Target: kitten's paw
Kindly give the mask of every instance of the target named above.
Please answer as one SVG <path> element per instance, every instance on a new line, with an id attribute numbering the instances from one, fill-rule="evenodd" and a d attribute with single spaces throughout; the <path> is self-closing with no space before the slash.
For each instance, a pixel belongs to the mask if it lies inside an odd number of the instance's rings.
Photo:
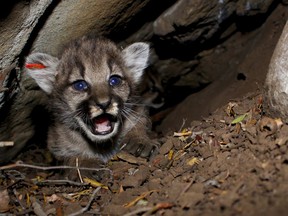
<path id="1" fill-rule="evenodd" d="M 127 144 L 124 149 L 125 150 L 130 153 L 137 157 L 150 158 L 156 155 L 158 152 L 160 145 L 157 141 L 152 140 L 148 139 L 138 139 L 134 140 L 130 140 Z"/>

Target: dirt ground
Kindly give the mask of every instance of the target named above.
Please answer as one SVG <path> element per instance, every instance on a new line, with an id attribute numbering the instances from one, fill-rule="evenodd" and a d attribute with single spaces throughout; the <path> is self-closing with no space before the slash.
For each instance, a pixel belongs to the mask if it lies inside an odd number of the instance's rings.
<path id="1" fill-rule="evenodd" d="M 262 96 L 260 92 L 255 92 L 239 100 L 232 101 L 217 110 L 211 115 L 200 121 L 193 121 L 190 127 L 184 128 L 160 139 L 163 144 L 158 155 L 148 161 L 140 158 L 136 158 L 124 152 L 120 153 L 115 157 L 104 167 L 95 171 L 101 181 L 81 176 L 84 183 L 79 180 L 69 181 L 59 174 L 59 170 L 64 170 L 64 167 L 51 167 L 51 158 L 48 152 L 36 146 L 30 148 L 17 158 L 23 162 L 1 167 L 0 212 L 7 214 L 22 215 L 145 215 L 286 215 L 288 188 L 288 153 L 287 149 L 288 131 L 288 126 L 282 123 L 281 119 L 268 118 L 263 111 Z M 48 170 L 40 170 L 43 166 Z"/>
<path id="2" fill-rule="evenodd" d="M 83 168 L 56 166 L 51 156 L 43 146 L 38 145 L 30 146 L 23 152 L 10 164 L 0 167 L 0 215 L 126 215 L 158 215 L 171 216 L 178 215 L 287 215 L 288 177 L 288 125 L 283 123 L 280 119 L 269 117 L 263 102 L 262 91 L 251 91 L 251 86 L 258 88 L 265 77 L 263 70 L 267 69 L 268 62 L 281 31 L 281 27 L 287 17 L 287 10 L 282 7 L 272 14 L 261 31 L 245 35 L 249 38 L 255 36 L 256 41 L 249 44 L 246 54 L 234 49 L 237 44 L 233 38 L 225 46 L 224 55 L 233 58 L 229 64 L 228 70 L 235 69 L 236 65 L 241 65 L 229 78 L 222 77 L 219 82 L 195 96 L 199 103 L 195 103 L 195 98 L 188 104 L 184 102 L 180 107 L 186 106 L 186 111 L 179 109 L 173 111 L 174 115 L 166 121 L 167 134 L 158 138 L 162 145 L 157 155 L 149 161 L 142 158 L 136 158 L 122 151 L 106 164 L 92 170 L 94 178 L 85 178 Z M 211 58 L 207 56 L 199 70 L 225 69 L 217 66 L 221 58 L 224 66 L 226 60 L 220 55 Z M 70 170 L 78 174 L 77 179 L 70 181 L 63 174 L 63 170 Z M 197 113 L 199 120 L 182 122 L 182 116 L 189 116 L 193 119 Z M 202 109 L 211 101 L 210 108 L 217 107 L 216 111 Z M 264 60 L 259 57 L 262 51 L 266 53 Z M 236 61 L 236 56 L 241 56 L 245 61 Z M 246 41 L 237 42 L 239 46 L 243 47 Z M 245 78 L 235 79 L 239 75 L 243 73 Z M 238 97 L 244 92 L 249 92 L 245 97 Z M 168 125 L 177 129 L 167 130 Z M 254 60 L 260 58 L 257 64 Z M 241 88 L 236 92 L 235 87 Z M 218 92 L 216 99 L 214 92 Z M 228 102 L 222 102 L 229 98 Z"/>

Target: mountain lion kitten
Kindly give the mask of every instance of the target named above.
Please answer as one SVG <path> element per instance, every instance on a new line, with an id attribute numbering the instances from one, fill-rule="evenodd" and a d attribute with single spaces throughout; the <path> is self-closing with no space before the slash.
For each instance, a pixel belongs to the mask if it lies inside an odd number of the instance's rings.
<path id="1" fill-rule="evenodd" d="M 149 55 L 149 46 L 145 43 L 135 43 L 122 50 L 118 49 L 115 44 L 107 39 L 85 36 L 70 43 L 64 50 L 62 55 L 59 59 L 43 53 L 34 53 L 27 57 L 25 66 L 28 73 L 36 82 L 42 90 L 49 95 L 49 107 L 53 116 L 53 122 L 49 129 L 48 138 L 48 147 L 58 160 L 70 161 L 76 158 L 85 159 L 99 159 L 107 161 L 118 151 L 122 143 L 128 143 L 126 149 L 133 154 L 144 157 L 148 157 L 158 145 L 149 139 L 147 133 L 147 119 L 144 107 L 138 104 L 140 98 L 137 94 L 137 88 L 141 81 L 144 70 L 146 68 Z"/>
<path id="2" fill-rule="evenodd" d="M 140 89 L 141 101 L 146 106 L 149 108 L 155 109 L 155 110 L 160 108 L 164 105 L 165 101 L 164 94 L 164 88 L 162 84 L 162 81 L 159 75 L 156 70 L 155 70 L 150 67 L 145 70 L 141 84 L 139 88 Z"/>

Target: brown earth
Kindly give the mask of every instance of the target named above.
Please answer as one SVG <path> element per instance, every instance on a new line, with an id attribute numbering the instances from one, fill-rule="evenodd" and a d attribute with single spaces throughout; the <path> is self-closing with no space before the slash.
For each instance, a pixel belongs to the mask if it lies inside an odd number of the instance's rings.
<path id="1" fill-rule="evenodd" d="M 282 123 L 280 119 L 274 119 L 269 117 L 263 104 L 261 91 L 257 91 L 263 84 L 270 56 L 279 36 L 287 13 L 283 9 L 272 15 L 273 19 L 266 22 L 266 27 L 260 31 L 246 35 L 255 39 L 245 48 L 250 55 L 246 55 L 234 49 L 245 46 L 246 40 L 236 42 L 236 38 L 227 41 L 222 55 L 209 56 L 202 61 L 202 70 L 234 70 L 230 76 L 223 76 L 219 81 L 212 84 L 198 94 L 193 95 L 194 101 L 185 104 L 186 110 L 175 109 L 172 116 L 166 122 L 166 136 L 158 138 L 162 144 L 159 153 L 149 161 L 141 158 L 136 158 L 124 152 L 120 153 L 100 169 L 94 169 L 95 180 L 84 178 L 82 167 L 79 172 L 79 178 L 73 181 L 68 181 L 65 175 L 60 173 L 68 167 L 54 166 L 51 156 L 41 145 L 29 146 L 15 161 L 23 161 L 0 167 L 0 214 L 25 215 L 138 215 L 234 215 L 286 215 L 288 188 L 288 125 Z M 225 61 L 223 57 L 227 58 L 231 57 L 229 67 L 225 68 Z M 181 127 L 184 117 L 190 115 L 187 122 Z M 235 78 L 240 74 L 245 75 L 245 80 Z M 242 58 L 241 67 L 234 67 Z M 232 56 L 241 56 L 239 61 Z M 77 168 L 69 168 L 76 173 Z M 238 97 L 247 93 L 246 97 Z M 214 95 L 218 91 L 218 98 Z M 172 129 L 168 130 L 169 123 Z M 265 37 L 260 36 L 265 33 Z"/>
<path id="2" fill-rule="evenodd" d="M 258 91 L 249 95 L 240 100 L 232 101 L 201 121 L 192 121 L 191 127 L 183 129 L 160 140 L 163 144 L 158 155 L 148 162 L 143 159 L 134 157 L 122 152 L 107 164 L 105 168 L 95 172 L 103 185 L 80 183 L 79 179 L 73 182 L 65 180 L 65 176 L 59 175 L 59 170 L 40 170 L 35 167 L 24 167 L 28 165 L 50 166 L 50 158 L 48 153 L 39 147 L 32 147 L 17 158 L 25 163 L 3 167 L 1 172 L 0 211 L 17 215 L 48 215 L 66 215 L 80 212 L 81 215 L 176 215 L 286 215 L 288 188 L 288 155 L 287 150 L 288 126 L 282 123 L 280 119 L 273 119 L 263 115 L 262 96 Z"/>

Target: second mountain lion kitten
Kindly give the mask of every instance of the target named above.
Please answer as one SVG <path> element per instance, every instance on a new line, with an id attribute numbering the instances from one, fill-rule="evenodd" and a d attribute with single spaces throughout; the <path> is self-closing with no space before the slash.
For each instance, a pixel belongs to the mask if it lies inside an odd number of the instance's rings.
<path id="1" fill-rule="evenodd" d="M 156 146 L 154 142 L 149 139 L 146 133 L 147 127 L 146 128 L 147 120 L 144 107 L 139 105 L 139 97 L 136 90 L 141 81 L 144 70 L 146 68 L 149 55 L 149 46 L 145 43 L 135 43 L 122 50 L 118 49 L 115 44 L 107 39 L 89 36 L 85 36 L 70 43 L 64 50 L 62 55 L 59 59 L 43 53 L 35 53 L 28 56 L 26 60 L 26 70 L 39 86 L 43 90 L 48 94 L 50 107 L 53 118 L 53 123 L 49 129 L 48 138 L 48 147 L 57 159 L 67 161 L 77 158 L 88 159 L 99 159 L 106 161 L 112 157 L 119 149 L 120 144 L 124 142 L 128 143 L 127 148 L 131 153 L 145 157 L 148 157 Z"/>

